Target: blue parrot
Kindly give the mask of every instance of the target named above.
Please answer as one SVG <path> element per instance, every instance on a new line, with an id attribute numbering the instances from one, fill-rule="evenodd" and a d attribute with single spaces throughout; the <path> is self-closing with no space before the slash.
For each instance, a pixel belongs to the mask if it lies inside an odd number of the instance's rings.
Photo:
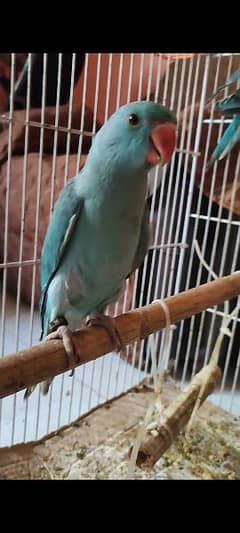
<path id="1" fill-rule="evenodd" d="M 210 159 L 208 163 L 208 168 L 218 159 L 223 159 L 232 149 L 240 139 L 240 88 L 235 93 L 228 97 L 223 100 L 216 103 L 216 109 L 219 109 L 224 116 L 228 116 L 233 117 L 232 121 L 225 131 L 219 143 L 213 152 Z M 215 97 L 221 91 L 226 87 L 237 81 L 240 77 L 240 67 L 229 78 L 224 84 L 220 86 L 215 94 L 211 98 Z"/>
<path id="2" fill-rule="evenodd" d="M 138 101 L 120 107 L 101 128 L 95 136 L 84 167 L 78 175 L 69 181 L 62 191 L 55 205 L 53 213 L 44 241 L 41 259 L 41 300 L 40 309 L 42 325 L 41 340 L 62 339 L 70 365 L 80 361 L 80 356 L 72 332 L 86 318 L 86 325 L 94 324 L 105 327 L 115 343 L 117 351 L 121 349 L 121 340 L 113 318 L 104 314 L 105 307 L 116 301 L 126 278 L 141 265 L 148 250 L 149 234 L 149 215 L 146 200 L 148 171 L 155 165 L 168 163 L 176 147 L 176 127 L 177 121 L 174 113 L 160 104 L 149 101 Z M 42 384 L 42 392 L 46 394 L 52 379 Z M 25 393 L 25 398 L 30 395 L 35 386 L 30 386 Z"/>

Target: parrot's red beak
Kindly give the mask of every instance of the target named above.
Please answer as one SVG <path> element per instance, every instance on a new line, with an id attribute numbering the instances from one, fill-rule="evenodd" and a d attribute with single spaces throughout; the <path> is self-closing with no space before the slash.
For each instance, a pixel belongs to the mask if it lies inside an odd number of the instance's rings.
<path id="1" fill-rule="evenodd" d="M 171 122 L 166 122 L 155 127 L 152 132 L 150 138 L 150 146 L 147 158 L 147 162 L 152 165 L 160 164 L 163 165 L 169 162 L 173 154 L 176 147 L 177 133 L 177 129 L 175 124 Z"/>

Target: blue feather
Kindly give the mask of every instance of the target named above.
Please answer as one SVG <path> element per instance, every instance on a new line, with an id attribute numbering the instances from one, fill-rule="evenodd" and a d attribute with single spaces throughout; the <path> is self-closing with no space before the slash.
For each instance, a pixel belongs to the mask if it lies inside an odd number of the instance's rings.
<path id="1" fill-rule="evenodd" d="M 208 168 L 213 165 L 215 161 L 219 159 L 223 159 L 234 147 L 240 140 L 240 89 L 237 89 L 235 93 L 220 101 L 216 103 L 216 109 L 220 110 L 223 116 L 228 117 L 233 117 L 232 121 L 225 131 L 219 143 L 213 152 L 208 163 Z M 227 81 L 219 88 L 217 92 L 214 96 L 217 94 L 227 86 L 237 81 L 240 77 L 240 68 L 237 71 L 233 73 Z"/>
<path id="2" fill-rule="evenodd" d="M 219 159 L 223 159 L 232 149 L 239 140 L 240 142 L 240 114 L 235 116 L 235 117 L 224 133 L 219 143 L 212 154 L 208 164 L 208 168 L 209 167 L 214 164 L 215 161 Z"/>
<path id="3" fill-rule="evenodd" d="M 215 93 L 208 99 L 206 103 L 208 103 L 214 98 L 227 87 L 232 84 L 236 82 L 240 79 L 240 68 L 239 68 L 223 83 L 225 84 L 220 85 Z"/>

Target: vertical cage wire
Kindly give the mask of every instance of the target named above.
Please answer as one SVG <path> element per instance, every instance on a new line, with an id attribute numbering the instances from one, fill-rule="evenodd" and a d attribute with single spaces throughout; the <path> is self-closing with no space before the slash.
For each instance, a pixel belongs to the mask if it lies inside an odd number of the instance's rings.
<path id="1" fill-rule="evenodd" d="M 25 131 L 24 150 L 23 171 L 22 190 L 21 213 L 20 238 L 19 249 L 19 263 L 22 263 L 23 257 L 23 246 L 25 226 L 26 199 L 27 179 L 28 152 L 29 132 L 29 126 L 30 125 L 26 124 Z M 19 348 L 19 338 L 20 316 L 20 302 L 21 288 L 22 272 L 22 268 L 20 265 L 18 268 L 17 292 L 16 301 L 16 313 L 15 336 L 15 340 L 16 352 Z M 30 98 L 31 76 L 32 60 L 32 56 L 30 53 L 28 56 L 27 88 L 26 103 L 26 121 L 29 122 L 30 106 Z M 11 444 L 15 443 L 14 442 L 14 438 L 16 415 L 16 410 L 17 394 L 14 394 L 13 399 L 13 412 L 12 423 Z M 26 409 L 25 411 L 25 420 L 26 418 Z"/>
<path id="2" fill-rule="evenodd" d="M 9 204 L 11 181 L 11 166 L 12 144 L 12 135 L 13 121 L 12 123 L 14 108 L 14 94 L 15 72 L 15 67 L 16 61 L 15 54 L 11 54 L 11 71 L 10 86 L 9 109 L 9 120 L 8 143 L 7 173 L 6 182 L 5 210 L 4 229 L 4 238 L 3 261 L 4 264 L 7 265 L 8 255 L 8 230 L 9 224 Z M 1 322 L 1 331 L 0 342 L 1 356 L 4 356 L 5 348 L 6 315 L 7 280 L 7 266 L 4 266 L 3 270 L 2 289 Z M 0 399 L 0 439 L 2 435 L 2 414 L 3 400 Z"/>
<path id="3" fill-rule="evenodd" d="M 60 102 L 60 92 L 61 88 L 62 70 L 62 53 L 60 53 L 58 57 L 58 65 L 57 86 L 56 103 L 55 122 L 54 126 L 55 126 L 54 136 L 53 153 L 52 169 L 51 182 L 50 205 L 50 218 L 52 213 L 54 205 L 55 180 L 56 170 L 57 147 L 58 143 L 58 128 L 59 124 Z"/>
<path id="4" fill-rule="evenodd" d="M 136 54 L 132 53 L 131 52 L 130 63 L 129 69 L 128 84 L 127 101 L 128 104 L 130 102 L 131 94 L 132 83 L 133 73 L 134 55 Z"/>
<path id="5" fill-rule="evenodd" d="M 71 139 L 71 130 L 70 132 L 72 121 L 73 104 L 74 86 L 75 73 L 76 59 L 76 53 L 72 53 L 72 58 L 71 77 L 70 86 L 69 103 L 68 118 L 67 128 L 68 128 L 67 138 L 66 151 L 65 169 L 64 178 L 64 185 L 67 183 L 69 166 L 70 145 Z"/>
<path id="6" fill-rule="evenodd" d="M 36 279 L 37 271 L 36 267 L 38 248 L 39 229 L 40 217 L 41 182 L 43 161 L 43 152 L 44 132 L 44 128 L 41 128 L 40 133 L 39 155 L 38 162 L 38 171 L 37 178 L 36 199 L 35 223 L 34 246 L 34 252 L 33 250 L 34 262 L 32 276 L 32 289 L 31 298 L 30 321 L 30 332 L 29 345 L 32 345 L 33 325 L 34 317 L 35 299 Z M 44 124 L 45 112 L 46 89 L 47 73 L 47 55 L 46 52 L 43 56 L 43 69 L 42 90 L 41 113 L 41 123 Z M 39 426 L 40 414 L 40 389 L 38 387 L 37 409 L 36 422 L 35 439 L 38 435 Z M 28 399 L 26 399 L 26 410 L 24 420 L 24 442 L 26 439 L 27 432 L 28 410 Z"/>
<path id="7" fill-rule="evenodd" d="M 57 147 L 58 145 L 58 132 L 60 108 L 60 95 L 62 79 L 62 53 L 58 53 L 58 67 L 57 80 L 56 103 L 55 122 L 55 126 L 53 148 L 53 153 L 52 170 L 51 181 L 50 204 L 50 218 L 52 213 L 54 205 L 55 182 L 56 174 Z M 49 396 L 48 408 L 47 423 L 47 433 L 50 429 L 50 423 L 52 400 L 52 387 L 50 387 Z M 61 376 L 60 403 L 62 398 L 63 393 L 63 389 L 64 375 Z M 59 415 L 58 417 L 58 423 L 59 421 Z"/>
<path id="8" fill-rule="evenodd" d="M 15 70 L 15 54 L 11 54 L 11 73 L 10 86 L 9 109 L 9 120 L 8 143 L 7 173 L 6 186 L 5 206 L 4 235 L 3 263 L 7 265 L 8 249 L 8 240 L 9 208 L 9 202 L 11 182 L 11 166 L 12 144 L 12 135 L 13 121 L 12 123 L 14 108 L 14 92 Z M 7 282 L 7 266 L 4 265 L 3 271 L 2 292 L 1 326 L 1 331 L 0 344 L 1 354 L 4 355 L 5 345 L 4 347 L 5 336 L 6 314 L 6 304 Z"/>
<path id="9" fill-rule="evenodd" d="M 72 118 L 73 103 L 74 85 L 75 70 L 76 62 L 76 56 L 75 52 L 72 56 L 71 74 L 70 87 L 68 117 L 68 121 L 67 126 L 69 130 L 70 130 L 71 126 Z M 67 181 L 68 177 L 69 158 L 70 152 L 71 131 L 70 131 L 68 131 L 67 136 L 66 150 L 65 161 L 64 184 L 65 185 Z M 66 375 L 63 374 L 61 382 L 61 390 L 60 395 L 58 415 L 57 424 L 58 428 L 60 425 L 60 421 L 62 409 L 64 387 Z M 50 424 L 51 410 L 49 406 L 48 429 L 49 431 Z M 72 386 L 75 384 L 73 382 Z"/>
<path id="10" fill-rule="evenodd" d="M 77 157 L 76 170 L 76 175 L 79 171 L 80 165 L 80 160 L 82 151 L 83 135 L 84 119 L 84 115 L 86 107 L 87 84 L 88 78 L 89 56 L 88 52 L 85 56 L 84 71 L 83 86 L 83 90 L 81 108 L 80 130 L 80 132 Z"/>

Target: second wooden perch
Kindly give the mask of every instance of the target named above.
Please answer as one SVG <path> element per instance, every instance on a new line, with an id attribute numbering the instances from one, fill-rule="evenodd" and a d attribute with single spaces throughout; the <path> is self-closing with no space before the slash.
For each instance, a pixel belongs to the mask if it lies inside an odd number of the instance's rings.
<path id="1" fill-rule="evenodd" d="M 62 341 L 55 341 L 43 342 L 29 349 L 4 357 L 0 361 L 0 398 L 7 396 L 23 389 L 32 384 L 38 383 L 62 373 L 70 369 Z M 230 275 L 167 298 L 164 301 L 169 311 L 171 324 L 175 324 L 182 320 L 239 295 L 240 291 L 240 272 L 236 272 Z M 146 306 L 118 316 L 114 319 L 124 346 L 132 343 L 166 327 L 166 317 L 163 307 L 155 302 Z M 74 366 L 86 363 L 114 350 L 115 346 L 104 328 L 93 326 L 75 333 L 81 355 L 81 363 Z"/>
<path id="2" fill-rule="evenodd" d="M 205 385 L 200 404 L 211 394 L 220 380 L 221 376 L 221 371 L 219 367 L 209 364 L 204 367 L 193 379 L 191 383 L 161 414 L 161 418 L 157 427 L 154 431 L 157 432 L 157 435 L 146 437 L 141 444 L 137 456 L 136 465 L 145 470 L 150 470 L 172 444 L 174 439 L 189 420 L 195 403 L 200 393 L 203 382 Z"/>

